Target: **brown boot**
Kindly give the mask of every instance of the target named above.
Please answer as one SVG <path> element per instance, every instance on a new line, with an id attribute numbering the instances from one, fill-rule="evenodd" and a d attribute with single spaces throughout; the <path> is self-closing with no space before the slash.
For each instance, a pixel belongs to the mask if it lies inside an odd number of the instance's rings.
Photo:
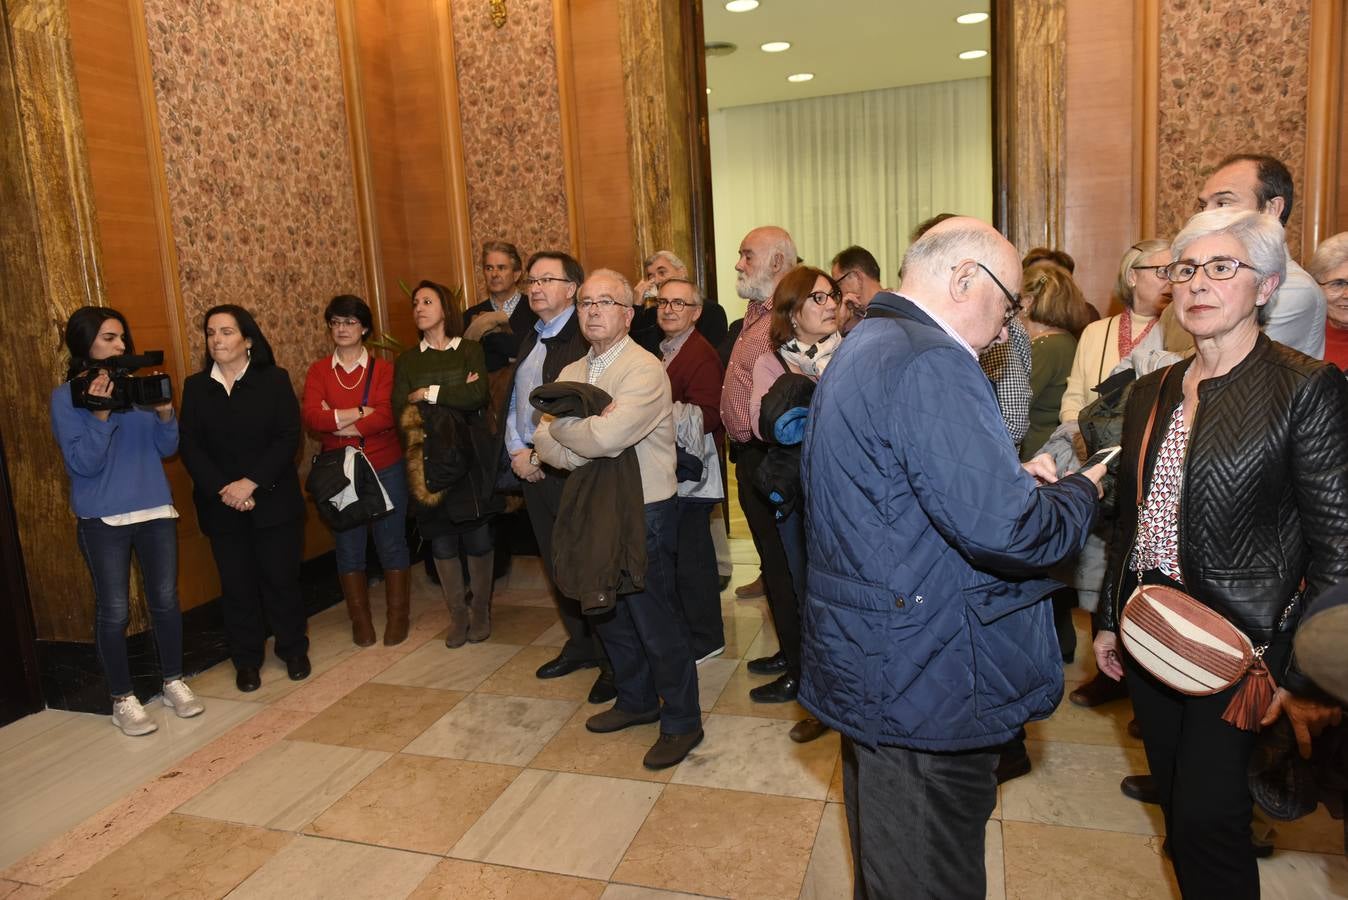
<path id="1" fill-rule="evenodd" d="M 339 581 L 352 626 L 352 640 L 357 646 L 367 647 L 375 644 L 376 636 L 372 621 L 368 595 L 368 585 L 366 572 L 362 570 L 339 575 Z"/>
<path id="2" fill-rule="evenodd" d="M 490 552 L 480 556 L 468 556 L 468 565 L 470 587 L 472 596 L 467 634 L 467 640 L 474 643 L 483 641 L 491 636 L 491 604 L 493 584 L 494 553 Z"/>
<path id="3" fill-rule="evenodd" d="M 393 646 L 401 643 L 407 638 L 409 630 L 410 604 L 408 570 L 385 570 L 386 626 L 383 640 L 384 646 Z"/>
<path id="4" fill-rule="evenodd" d="M 435 565 L 439 576 L 446 605 L 450 614 L 450 622 L 445 644 L 449 649 L 458 648 L 466 642 L 469 623 L 469 615 L 466 600 L 461 561 L 456 557 L 450 559 L 435 559 Z"/>

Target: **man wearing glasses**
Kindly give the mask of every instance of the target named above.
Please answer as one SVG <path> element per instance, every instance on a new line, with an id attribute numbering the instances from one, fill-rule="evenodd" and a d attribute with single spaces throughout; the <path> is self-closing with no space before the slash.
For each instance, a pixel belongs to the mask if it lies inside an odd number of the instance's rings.
<path id="1" fill-rule="evenodd" d="M 677 606 L 674 588 L 676 534 L 678 525 L 675 434 L 670 384 L 662 363 L 629 337 L 634 297 L 630 282 L 613 270 L 599 269 L 582 284 L 577 310 L 590 352 L 561 371 L 559 381 L 593 384 L 613 399 L 600 415 L 543 419 L 535 432 L 536 451 L 544 463 L 563 470 L 575 470 L 597 459 L 618 457 L 632 447 L 639 463 L 644 508 L 646 564 L 643 590 L 619 597 L 613 610 L 594 617 L 614 669 L 617 697 L 614 707 L 588 718 L 586 728 L 594 733 L 607 733 L 646 723 L 660 722 L 660 736 L 642 761 L 647 769 L 658 770 L 676 765 L 703 739 L 695 662 L 689 647 L 689 628 Z M 614 524 L 595 522 L 596 535 L 612 533 Z"/>
<path id="2" fill-rule="evenodd" d="M 880 266 L 874 256 L 864 248 L 854 245 L 839 252 L 831 261 L 832 276 L 842 294 L 842 300 L 839 317 L 841 334 L 846 335 L 864 318 L 866 309 L 872 298 L 882 290 Z"/>
<path id="3" fill-rule="evenodd" d="M 980 898 L 985 895 L 984 838 L 986 823 L 995 805 L 998 751 L 1027 721 L 1050 716 L 1063 693 L 1062 667 L 1048 596 L 1057 585 L 1041 573 L 1082 550 L 1094 517 L 1103 464 L 1058 480 L 1052 459 L 1043 455 L 1022 465 L 1002 421 L 992 389 L 977 360 L 978 352 L 1005 335 L 1021 282 L 1020 254 L 993 227 L 972 218 L 955 217 L 938 224 L 907 250 L 899 294 L 881 293 L 831 362 L 813 397 L 802 457 L 811 588 L 802 600 L 802 705 L 843 735 L 844 792 L 858 896 Z"/>
<path id="4" fill-rule="evenodd" d="M 564 367 L 585 355 L 589 347 L 575 313 L 574 299 L 585 274 L 578 261 L 560 251 L 539 251 L 528 260 L 526 283 L 530 308 L 539 318 L 521 345 L 504 418 L 504 440 L 513 473 L 521 480 L 525 504 L 546 572 L 552 580 L 552 535 L 560 504 L 565 472 L 545 465 L 534 448 L 534 438 L 540 416 L 528 400 L 535 387 L 556 381 Z M 581 612 L 577 599 L 560 596 L 554 588 L 554 599 L 568 638 L 560 654 L 536 670 L 538 679 L 558 678 L 579 669 L 600 667 L 600 674 L 588 697 L 591 703 L 605 702 L 615 696 L 611 674 L 597 635 Z"/>

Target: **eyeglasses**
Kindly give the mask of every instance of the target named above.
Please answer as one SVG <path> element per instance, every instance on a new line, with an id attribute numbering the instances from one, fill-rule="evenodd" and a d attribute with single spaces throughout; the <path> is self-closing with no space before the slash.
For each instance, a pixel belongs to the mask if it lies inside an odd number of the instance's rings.
<path id="1" fill-rule="evenodd" d="M 335 329 L 341 327 L 363 327 L 361 322 L 357 319 L 353 318 L 344 318 L 334 317 L 328 321 L 329 327 Z"/>
<path id="2" fill-rule="evenodd" d="M 1168 281 L 1176 284 L 1189 282 L 1201 267 L 1208 279 L 1216 281 L 1230 280 L 1235 277 L 1240 268 L 1245 268 L 1257 274 L 1260 272 L 1248 263 L 1229 257 L 1215 257 L 1201 264 L 1185 260 L 1178 261 L 1170 264 L 1166 270 Z"/>
<path id="3" fill-rule="evenodd" d="M 1022 308 L 1021 298 L 1017 295 L 1013 295 L 988 267 L 978 261 L 976 265 L 988 275 L 1002 292 L 1006 298 L 1009 307 L 1003 318 L 1003 326 L 1009 325 L 1012 320 L 1018 315 Z"/>
<path id="4" fill-rule="evenodd" d="M 837 290 L 830 292 L 817 291 L 806 295 L 808 299 L 812 301 L 817 305 L 821 306 L 831 300 L 836 304 L 841 301 L 841 293 Z"/>
<path id="5" fill-rule="evenodd" d="M 1162 280 L 1168 280 L 1167 272 L 1170 266 L 1168 265 L 1155 265 L 1149 266 L 1137 265 L 1130 267 L 1134 270 L 1141 271 L 1150 270 L 1157 279 Z"/>
<path id="6" fill-rule="evenodd" d="M 681 311 L 686 308 L 696 307 L 702 305 L 691 301 L 686 301 L 679 298 L 671 299 L 660 298 L 656 300 L 656 306 L 660 309 L 671 308 L 677 311 Z"/>
<path id="7" fill-rule="evenodd" d="M 1325 296 L 1337 298 L 1344 296 L 1348 291 L 1348 280 L 1340 279 L 1334 279 L 1327 281 L 1317 283 L 1324 289 Z"/>
<path id="8" fill-rule="evenodd" d="M 587 313 L 593 310 L 600 309 L 607 311 L 611 310 L 616 307 L 621 308 L 628 309 L 632 308 L 631 305 L 622 303 L 609 297 L 602 297 L 594 300 L 588 299 L 581 300 L 576 304 L 580 310 Z"/>
<path id="9" fill-rule="evenodd" d="M 860 319 L 866 318 L 868 311 L 868 307 L 859 304 L 853 301 L 849 300 L 844 303 L 852 317 Z"/>
<path id="10" fill-rule="evenodd" d="M 525 279 L 526 285 L 530 286 L 541 285 L 545 286 L 550 283 L 558 282 L 563 283 L 571 283 L 569 279 L 562 277 L 551 276 L 533 277 L 532 276 Z"/>

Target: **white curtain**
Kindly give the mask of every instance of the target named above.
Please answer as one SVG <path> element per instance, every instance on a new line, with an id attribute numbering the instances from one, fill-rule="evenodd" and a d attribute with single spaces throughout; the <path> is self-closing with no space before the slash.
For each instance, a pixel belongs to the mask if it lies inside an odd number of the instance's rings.
<path id="1" fill-rule="evenodd" d="M 938 212 L 952 212 L 990 219 L 993 202 L 989 79 L 979 78 L 724 109 L 709 116 L 719 299 L 732 320 L 742 314 L 744 304 L 736 295 L 734 270 L 739 242 L 753 226 L 776 224 L 790 231 L 805 262 L 827 270 L 834 254 L 853 243 L 868 248 L 880 263 L 883 283 L 896 286 L 898 267 L 913 227 Z"/>

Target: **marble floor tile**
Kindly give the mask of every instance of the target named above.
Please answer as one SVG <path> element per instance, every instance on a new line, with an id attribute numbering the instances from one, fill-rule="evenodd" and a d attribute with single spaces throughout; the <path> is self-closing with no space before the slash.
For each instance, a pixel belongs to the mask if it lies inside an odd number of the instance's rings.
<path id="1" fill-rule="evenodd" d="M 539 646 L 525 646 L 478 686 L 477 690 L 482 693 L 580 702 L 585 701 L 599 673 L 597 668 L 578 670 L 558 678 L 538 679 L 535 673 L 539 667 L 555 658 L 557 653 L 554 648 Z"/>
<path id="2" fill-rule="evenodd" d="M 762 620 L 744 616 L 723 617 L 723 628 L 726 641 L 724 658 L 737 660 L 745 656 L 761 631 L 768 631 L 772 649 L 768 653 L 775 652 L 776 646 L 775 636 Z"/>
<path id="3" fill-rule="evenodd" d="M 1261 897 L 1265 900 L 1316 900 L 1348 897 L 1348 860 L 1344 857 L 1341 846 L 1333 855 L 1295 852 L 1279 852 L 1259 862 Z"/>
<path id="4" fill-rule="evenodd" d="M 1003 824 L 995 819 L 989 819 L 985 832 L 985 860 L 986 894 L 987 900 L 1006 900 L 1005 864 L 1002 832 Z"/>
<path id="5" fill-rule="evenodd" d="M 748 600 L 741 600 L 734 597 L 732 585 L 722 594 L 721 607 L 723 619 L 734 617 L 739 617 L 756 620 L 762 623 L 771 622 L 771 614 L 765 597 Z"/>
<path id="6" fill-rule="evenodd" d="M 212 697 L 256 703 L 270 703 L 300 688 L 306 681 L 291 681 L 287 676 L 285 664 L 272 653 L 270 641 L 260 672 L 262 685 L 258 690 L 247 694 L 240 693 L 235 686 L 236 672 L 231 662 L 226 660 L 187 680 L 194 691 L 203 697 Z M 309 653 L 311 665 L 311 679 L 319 676 L 360 649 L 348 640 L 344 642 L 333 641 L 311 646 Z"/>
<path id="7" fill-rule="evenodd" d="M 0 759 L 0 870 L 8 867 L 49 840 L 55 838 L 263 710 L 260 704 L 204 697 L 206 712 L 192 719 L 180 719 L 156 700 L 145 707 L 160 727 L 157 733 L 129 738 L 113 726 L 108 716 L 47 710 L 0 730 L 4 738 Z"/>
<path id="8" fill-rule="evenodd" d="M 659 723 L 636 726 L 606 734 L 590 733 L 584 726 L 587 719 L 595 714 L 596 708 L 587 704 L 581 706 L 571 718 L 529 763 L 531 768 L 591 775 L 625 778 L 662 783 L 668 782 L 673 776 L 674 768 L 651 772 L 641 764 L 644 756 L 659 737 Z"/>
<path id="9" fill-rule="evenodd" d="M 440 758 L 398 754 L 388 760 L 312 822 L 306 831 L 315 835 L 429 853 L 444 855 L 520 773 L 515 767 Z"/>
<path id="10" fill-rule="evenodd" d="M 1272 840 L 1276 848 L 1281 849 L 1323 854 L 1344 854 L 1344 823 L 1332 818 L 1322 804 L 1310 815 L 1293 822 L 1273 822 Z"/>
<path id="11" fill-rule="evenodd" d="M 790 723 L 776 720 L 713 714 L 704 723 L 705 739 L 675 770 L 673 783 L 775 794 L 818 800 L 825 800 L 833 771 L 840 754 L 840 742 L 837 733 L 831 733 L 808 744 L 797 744 L 789 739 Z"/>
<path id="12" fill-rule="evenodd" d="M 336 745 L 389 752 L 400 750 L 452 708 L 466 695 L 461 692 L 371 682 L 359 686 L 288 736 L 293 740 Z"/>
<path id="13" fill-rule="evenodd" d="M 1065 683 L 1063 698 L 1054 712 L 1048 719 L 1025 724 L 1028 739 L 1039 741 L 1056 741 L 1117 747 L 1142 748 L 1142 742 L 1127 735 L 1127 726 L 1133 715 L 1131 703 L 1125 700 L 1093 708 L 1082 708 L 1071 703 L 1066 697 L 1079 683 Z"/>
<path id="14" fill-rule="evenodd" d="M 512 557 L 510 571 L 505 579 L 498 581 L 495 588 L 499 593 L 502 589 L 513 590 L 547 590 L 549 583 L 541 559 L 536 556 L 526 556 L 518 555 Z"/>
<path id="15" fill-rule="evenodd" d="M 826 799 L 830 802 L 835 802 L 840 803 L 844 802 L 844 793 L 841 752 L 840 751 L 839 758 L 835 764 L 829 784 L 828 793 Z"/>
<path id="16" fill-rule="evenodd" d="M 823 811 L 823 802 L 672 784 L 667 786 L 629 847 L 612 878 L 617 881 L 656 888 L 717 896 L 777 898 L 798 896 Z"/>
<path id="17" fill-rule="evenodd" d="M 797 702 L 761 704 L 753 702 L 749 696 L 750 689 L 771 682 L 775 676 L 763 676 L 750 674 L 742 661 L 727 680 L 714 706 L 708 711 L 719 714 L 747 716 L 798 721 L 809 714 Z"/>
<path id="18" fill-rule="evenodd" d="M 600 900 L 700 900 L 705 897 L 712 896 L 720 897 L 722 895 L 698 895 L 647 888 L 638 886 L 615 883 L 610 883 L 601 896 Z"/>
<path id="19" fill-rule="evenodd" d="M 300 687 L 271 704 L 272 708 L 302 710 L 317 713 L 322 711 L 403 658 L 398 649 L 376 645 L 359 651 L 346 657 L 322 674 L 310 677 Z"/>
<path id="20" fill-rule="evenodd" d="M 540 900 L 592 900 L 604 896 L 605 882 L 530 870 L 489 865 L 457 859 L 446 859 L 439 862 L 408 900 Z"/>
<path id="21" fill-rule="evenodd" d="M 551 593 L 546 587 L 538 588 L 519 589 L 513 588 L 495 591 L 493 597 L 493 606 L 520 606 L 551 610 L 555 612 L 556 606 Z"/>
<path id="22" fill-rule="evenodd" d="M 454 857 L 596 879 L 608 880 L 660 793 L 662 786 L 622 779 L 530 770 L 521 774 L 450 852 Z"/>
<path id="23" fill-rule="evenodd" d="M 435 856 L 300 835 L 229 895 L 232 900 L 327 900 L 338 897 L 344 900 L 399 900 L 408 896 L 435 866 L 438 860 Z"/>
<path id="24" fill-rule="evenodd" d="M 704 713 L 711 710 L 715 705 L 738 665 L 738 660 L 728 659 L 723 656 L 707 660 L 696 667 L 697 671 L 700 707 Z"/>
<path id="25" fill-rule="evenodd" d="M 464 759 L 518 766 L 526 765 L 576 711 L 579 702 L 571 701 L 475 694 L 463 700 L 403 749 L 406 753 Z"/>
<path id="26" fill-rule="evenodd" d="M 1090 615 L 1084 610 L 1078 609 L 1073 611 L 1073 619 L 1078 641 L 1074 662 L 1064 664 L 1064 678 L 1066 682 L 1077 683 L 1089 681 L 1096 675 L 1098 670 L 1095 663 L 1090 626 Z"/>
<path id="27" fill-rule="evenodd" d="M 285 740 L 272 746 L 179 808 L 180 813 L 290 831 L 300 830 L 388 758 L 389 753 L 297 741 Z"/>
<path id="28" fill-rule="evenodd" d="M 559 649 L 565 645 L 568 635 L 563 625 L 558 620 L 535 639 L 532 644 L 538 646 L 544 646 Z"/>
<path id="29" fill-rule="evenodd" d="M 374 682 L 448 690 L 469 691 L 474 689 L 521 649 L 517 646 L 494 643 L 467 644 L 452 650 L 444 646 L 443 641 L 431 640 L 373 678 Z"/>
<path id="30" fill-rule="evenodd" d="M 1001 825 L 1005 870 L 1005 887 L 1007 900 L 1043 900 L 1049 898 L 1105 897 L 1126 900 L 1153 900 L 1180 896 L 1171 869 L 1161 850 L 1162 838 L 1158 836 L 1087 830 L 1004 820 Z"/>
<path id="31" fill-rule="evenodd" d="M 492 631 L 488 640 L 492 642 L 515 645 L 527 645 L 533 643 L 552 626 L 560 624 L 555 610 L 528 606 L 494 606 L 492 613 Z"/>
<path id="32" fill-rule="evenodd" d="M 852 895 L 853 877 L 853 865 L 845 809 L 841 803 L 827 803 L 824 809 L 800 893 L 800 900 L 831 900 Z"/>
<path id="33" fill-rule="evenodd" d="M 1124 796 L 1118 788 L 1123 775 L 1146 771 L 1145 757 L 1140 749 L 1051 742 L 1026 741 L 1033 767 L 1030 774 L 1001 785 L 1001 818 L 1005 821 L 1029 822 L 1141 834 L 1158 834 L 1164 830 L 1160 807 L 1140 803 Z"/>
<path id="34" fill-rule="evenodd" d="M 65 885 L 58 894 L 63 899 L 120 897 L 223 897 L 293 840 L 293 836 L 281 832 L 180 815 L 169 815 Z"/>

